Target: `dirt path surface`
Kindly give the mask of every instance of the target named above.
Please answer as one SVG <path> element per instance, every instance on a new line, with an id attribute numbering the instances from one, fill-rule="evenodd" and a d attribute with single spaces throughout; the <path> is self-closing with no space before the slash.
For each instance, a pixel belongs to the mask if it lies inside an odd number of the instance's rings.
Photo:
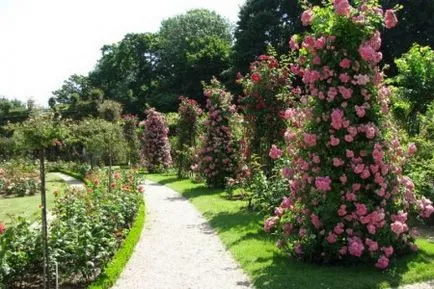
<path id="1" fill-rule="evenodd" d="M 113 288 L 118 289 L 240 289 L 254 288 L 250 285 L 248 278 L 224 247 L 216 233 L 212 230 L 207 222 L 188 200 L 182 197 L 175 191 L 161 185 L 146 181 L 145 195 L 147 211 L 146 224 L 139 242 L 136 247 L 133 255 L 117 283 Z"/>

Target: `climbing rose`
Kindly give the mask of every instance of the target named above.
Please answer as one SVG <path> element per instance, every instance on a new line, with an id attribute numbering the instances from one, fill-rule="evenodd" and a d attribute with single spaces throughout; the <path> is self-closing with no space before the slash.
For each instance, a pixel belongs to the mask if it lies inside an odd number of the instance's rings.
<path id="1" fill-rule="evenodd" d="M 408 154 L 411 156 L 413 156 L 417 151 L 417 147 L 414 143 L 410 143 L 412 144 L 409 144 L 408 150 Z"/>
<path id="2" fill-rule="evenodd" d="M 252 74 L 251 77 L 252 81 L 255 83 L 259 82 L 261 79 L 261 75 L 258 73 L 256 72 Z"/>
<path id="3" fill-rule="evenodd" d="M 270 148 L 269 156 L 273 159 L 275 160 L 281 157 L 283 153 L 283 151 L 279 149 L 276 145 L 272 145 L 271 150 Z"/>
<path id="4" fill-rule="evenodd" d="M 279 217 L 275 216 L 274 216 L 265 220 L 264 225 L 264 229 L 266 232 L 270 232 L 272 228 L 274 228 L 279 221 Z"/>
<path id="5" fill-rule="evenodd" d="M 331 190 L 331 181 L 330 177 L 326 176 L 328 177 L 316 177 L 315 182 L 315 186 L 318 190 L 326 192 Z"/>
<path id="6" fill-rule="evenodd" d="M 384 269 L 388 267 L 389 264 L 389 260 L 386 256 L 382 255 L 378 260 L 375 266 L 380 269 Z"/>
<path id="7" fill-rule="evenodd" d="M 307 26 L 311 24 L 314 18 L 314 16 L 313 11 L 309 9 L 309 10 L 304 11 L 301 16 L 301 19 L 303 26 Z"/>
<path id="8" fill-rule="evenodd" d="M 396 26 L 398 22 L 396 15 L 394 11 L 390 9 L 387 9 L 385 13 L 385 25 L 388 29 L 392 28 Z"/>
<path id="9" fill-rule="evenodd" d="M 343 16 L 349 16 L 351 12 L 351 7 L 348 1 L 349 0 L 335 0 L 334 3 L 334 7 L 336 11 L 337 14 Z"/>

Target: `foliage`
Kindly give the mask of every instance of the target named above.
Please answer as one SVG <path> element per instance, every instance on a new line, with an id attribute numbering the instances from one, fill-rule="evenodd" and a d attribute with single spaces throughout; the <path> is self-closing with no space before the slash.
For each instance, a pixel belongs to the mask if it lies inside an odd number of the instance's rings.
<path id="1" fill-rule="evenodd" d="M 420 249 L 419 254 L 408 255 L 396 260 L 394 268 L 386 271 L 379 271 L 363 264 L 324 266 L 319 266 L 315 264 L 302 263 L 285 255 L 281 255 L 267 233 L 260 229 L 263 215 L 247 210 L 247 201 L 241 200 L 227 200 L 225 190 L 208 189 L 203 183 L 196 183 L 188 179 L 181 179 L 175 180 L 176 175 L 172 174 L 146 175 L 146 179 L 164 184 L 180 193 L 183 197 L 187 198 L 208 221 L 227 249 L 248 275 L 254 287 L 258 289 L 317 289 L 322 288 L 345 289 L 397 288 L 405 284 L 431 280 L 434 273 L 434 245 L 431 241 L 419 239 L 416 243 Z"/>
<path id="2" fill-rule="evenodd" d="M 141 138 L 142 142 L 142 147 L 141 151 L 143 160 L 146 168 L 149 172 L 156 172 L 168 169 L 172 165 L 171 150 L 168 137 L 168 130 L 164 116 L 164 115 L 158 112 L 155 109 L 151 108 L 146 111 L 147 117 L 141 124 L 144 130 Z"/>
<path id="3" fill-rule="evenodd" d="M 123 125 L 122 123 L 123 129 L 123 133 L 125 140 L 128 145 L 128 154 L 127 152 L 128 159 L 128 163 L 135 165 L 139 163 L 140 157 L 139 152 L 140 148 L 140 144 L 137 130 L 138 124 L 138 120 L 136 116 L 132 115 L 125 115 L 122 117 Z"/>
<path id="4" fill-rule="evenodd" d="M 194 100 L 183 97 L 180 97 L 181 102 L 178 111 L 179 119 L 176 126 L 176 134 L 177 136 L 175 165 L 178 170 L 178 177 L 186 177 L 190 171 L 193 164 L 193 158 L 196 151 L 197 140 L 199 136 L 200 128 L 200 123 L 199 119 L 202 111 L 197 102 Z"/>
<path id="5" fill-rule="evenodd" d="M 269 150 L 272 144 L 277 144 L 283 142 L 283 133 L 286 127 L 284 119 L 286 114 L 290 114 L 293 110 L 289 109 L 285 112 L 286 109 L 290 107 L 293 98 L 300 98 L 297 94 L 302 91 L 299 89 L 291 89 L 291 73 L 287 64 L 287 60 L 283 58 L 281 64 L 274 56 L 262 55 L 257 58 L 259 59 L 250 65 L 250 73 L 238 80 L 244 87 L 243 95 L 239 99 L 240 106 L 244 114 L 244 122 L 246 126 L 245 139 L 247 147 L 246 149 L 247 159 L 253 154 L 259 157 L 259 162 L 263 165 L 267 175 L 270 175 L 273 165 L 268 155 Z"/>
<path id="6" fill-rule="evenodd" d="M 166 93 L 170 92 L 174 95 L 182 95 L 199 100 L 203 104 L 201 81 L 205 79 L 210 79 L 213 75 L 218 75 L 229 65 L 229 56 L 231 40 L 230 26 L 227 20 L 226 20 L 216 13 L 203 9 L 189 10 L 185 14 L 172 17 L 162 21 L 159 33 L 158 34 L 159 44 L 158 54 L 160 59 L 158 66 L 159 74 L 165 76 L 161 81 L 161 90 Z"/>
<path id="7" fill-rule="evenodd" d="M 126 143 L 121 125 L 119 122 L 110 122 L 102 119 L 98 119 L 88 118 L 90 119 L 85 119 L 72 127 L 72 130 L 75 137 L 75 142 L 82 143 L 90 158 L 92 167 L 95 163 L 104 162 L 107 160 L 113 163 L 125 162 L 125 151 Z"/>
<path id="8" fill-rule="evenodd" d="M 120 120 L 122 112 L 122 106 L 119 102 L 108 100 L 106 100 L 99 104 L 98 108 L 98 112 L 99 112 L 101 118 L 107 120 L 105 121 L 115 122 Z"/>
<path id="9" fill-rule="evenodd" d="M 212 79 L 210 84 L 204 87 L 204 94 L 207 98 L 208 118 L 205 123 L 205 134 L 201 149 L 199 153 L 199 162 L 200 171 L 206 180 L 207 185 L 213 187 L 220 187 L 224 186 L 229 178 L 234 178 L 238 168 L 239 154 L 237 141 L 234 136 L 232 129 L 233 122 L 236 111 L 236 106 L 231 103 L 232 99 L 232 95 L 224 90 L 223 86 L 215 79 Z"/>
<path id="10" fill-rule="evenodd" d="M 106 98 L 119 102 L 123 105 L 125 112 L 137 115 L 141 113 L 145 105 L 158 87 L 158 78 L 155 72 L 157 60 L 156 49 L 157 38 L 155 34 L 149 33 L 130 33 L 125 35 L 123 39 L 117 43 L 109 45 L 104 45 L 101 50 L 102 54 L 94 70 L 89 73 L 89 79 L 91 84 L 95 87 L 102 89 Z"/>
<path id="11" fill-rule="evenodd" d="M 8 196 L 10 195 L 19 196 L 32 195 L 36 194 L 39 190 L 40 181 L 39 178 L 39 172 L 37 166 L 33 163 L 23 160 L 18 159 L 5 162 L 0 162 L 0 195 L 4 195 Z"/>
<path id="12" fill-rule="evenodd" d="M 290 154 L 291 166 L 284 168 L 282 172 L 289 180 L 290 190 L 275 211 L 274 215 L 265 221 L 264 230 L 269 231 L 278 226 L 276 233 L 280 238 L 278 245 L 298 258 L 315 262 L 376 262 L 376 267 L 383 269 L 388 268 L 391 257 L 416 249 L 413 236 L 407 223 L 411 213 L 417 211 L 420 217 L 428 218 L 434 210 L 431 201 L 425 198 L 416 199 L 413 181 L 402 174 L 402 165 L 408 156 L 413 155 L 416 147 L 410 146 L 408 152 L 403 151 L 387 116 L 390 92 L 383 82 L 383 76 L 377 65 L 381 60 L 381 36 L 379 30 L 384 25 L 387 29 L 396 26 L 397 20 L 393 10 L 386 11 L 384 15 L 375 0 L 365 2 L 352 7 L 347 0 L 341 0 L 327 5 L 323 8 L 315 7 L 302 13 L 302 20 L 305 25 L 312 25 L 312 33 L 292 38 L 291 48 L 299 52 L 299 60 L 305 89 L 299 112 L 288 120 L 292 124 L 285 134 L 288 146 L 285 150 Z M 279 159 L 284 152 L 274 145 L 270 150 L 270 158 Z"/>
<path id="13" fill-rule="evenodd" d="M 8 126 L 14 131 L 13 137 L 18 147 L 24 150 L 34 151 L 38 151 L 42 149 L 46 149 L 52 146 L 61 145 L 61 141 L 65 140 L 68 136 L 69 132 L 66 123 L 62 121 L 53 114 L 42 114 L 34 116 L 23 122 Z"/>
<path id="14" fill-rule="evenodd" d="M 418 114 L 423 114 L 426 112 L 428 105 L 434 101 L 434 51 L 428 46 L 423 47 L 415 43 L 408 52 L 404 54 L 398 59 L 395 60 L 398 70 L 398 74 L 390 81 L 396 86 L 396 104 L 393 105 L 393 111 L 395 115 L 402 123 L 410 135 L 415 135 L 419 130 Z"/>
<path id="15" fill-rule="evenodd" d="M 391 9 L 397 6 L 401 6 L 401 9 L 397 12 L 401 22 L 393 29 L 383 31 L 384 33 L 382 50 L 383 52 L 383 63 L 391 65 L 391 67 L 387 74 L 394 75 L 398 72 L 394 64 L 394 60 L 400 57 L 411 48 L 414 43 L 417 43 L 423 46 L 428 46 L 434 49 L 434 38 L 431 36 L 434 35 L 434 20 L 432 16 L 434 12 L 434 2 L 430 0 L 414 0 L 410 1 L 402 0 L 382 0 L 381 2 L 384 9 Z"/>
<path id="16" fill-rule="evenodd" d="M 127 264 L 129 259 L 135 251 L 134 250 L 135 246 L 140 239 L 141 234 L 145 220 L 145 208 L 144 204 L 141 204 L 138 210 L 137 215 L 121 247 L 117 250 L 112 259 L 104 268 L 104 269 L 98 278 L 87 287 L 89 289 L 106 289 L 110 288 L 114 285 Z"/>
<path id="17" fill-rule="evenodd" d="M 85 76 L 81 75 L 73 74 L 68 79 L 64 81 L 62 87 L 52 93 L 54 97 L 54 101 L 58 103 L 65 104 L 71 104 L 75 103 L 79 100 L 89 100 L 90 96 L 91 86 L 89 82 L 89 78 Z"/>
<path id="18" fill-rule="evenodd" d="M 410 141 L 416 144 L 417 152 L 414 157 L 405 165 L 405 172 L 411 177 L 414 182 L 416 191 L 419 195 L 424 196 L 432 200 L 434 199 L 434 141 L 433 137 L 434 133 L 434 100 L 428 107 L 425 115 L 420 115 L 420 129 L 419 134 L 414 137 L 410 138 Z"/>
<path id="19" fill-rule="evenodd" d="M 280 56 L 288 51 L 288 40 L 291 35 L 305 31 L 305 27 L 301 25 L 300 15 L 303 10 L 298 1 L 272 0 L 265 1 L 263 0 L 247 0 L 241 8 L 239 14 L 239 19 L 234 33 L 235 39 L 235 43 L 233 48 L 232 63 L 234 73 L 240 72 L 244 74 L 248 72 L 249 67 L 248 64 L 255 60 L 258 55 L 266 54 L 268 45 L 272 45 Z M 319 1 L 314 1 L 314 3 L 319 3 Z"/>
<path id="20" fill-rule="evenodd" d="M 53 213 L 54 217 L 50 224 L 49 243 L 52 253 L 51 258 L 59 263 L 60 282 L 70 282 L 75 279 L 85 283 L 92 280 L 108 262 L 126 235 L 133 221 L 142 202 L 142 197 L 138 190 L 136 177 L 134 172 L 115 172 L 113 178 L 112 191 L 105 191 L 107 180 L 104 173 L 88 176 L 93 182 L 83 191 L 72 189 L 57 199 Z M 9 226 L 0 236 L 1 249 L 0 254 L 0 279 L 7 288 L 17 288 L 22 280 L 27 280 L 27 284 L 37 284 L 42 272 L 41 262 L 42 256 L 40 245 L 40 227 L 38 223 L 32 224 L 20 218 L 16 225 Z"/>

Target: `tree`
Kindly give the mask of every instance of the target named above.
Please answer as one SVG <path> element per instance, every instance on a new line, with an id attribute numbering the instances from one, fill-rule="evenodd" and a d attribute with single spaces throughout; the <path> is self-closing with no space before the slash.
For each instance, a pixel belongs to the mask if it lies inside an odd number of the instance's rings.
<path id="1" fill-rule="evenodd" d="M 411 49 L 395 61 L 399 73 L 390 82 L 396 86 L 396 93 L 395 102 L 393 105 L 393 111 L 398 120 L 403 124 L 409 134 L 414 136 L 419 130 L 419 126 L 418 115 L 426 112 L 428 106 L 434 99 L 434 51 L 427 46 L 423 47 L 415 43 Z"/>
<path id="2" fill-rule="evenodd" d="M 288 41 L 291 35 L 306 31 L 300 20 L 302 9 L 298 1 L 272 0 L 248 0 L 241 8 L 235 34 L 235 44 L 233 49 L 232 66 L 232 75 L 238 72 L 247 73 L 249 63 L 255 60 L 256 56 L 266 53 L 267 44 L 272 45 L 280 56 L 288 50 Z M 384 9 L 389 9 L 397 5 L 403 5 L 403 9 L 399 11 L 400 22 L 395 29 L 384 31 L 383 44 L 383 62 L 392 65 L 389 75 L 393 75 L 397 72 L 394 67 L 393 60 L 409 49 L 414 42 L 434 48 L 434 20 L 432 16 L 434 12 L 434 2 L 430 0 L 417 0 L 413 1 L 401 0 L 382 0 L 381 3 Z M 320 0 L 308 1 L 314 5 L 320 5 Z"/>
<path id="3" fill-rule="evenodd" d="M 186 14 L 180 15 L 167 19 L 162 22 L 158 36 L 159 42 L 159 48 L 158 52 L 159 58 L 158 71 L 161 78 L 161 90 L 165 92 L 173 92 L 173 103 L 177 103 L 177 95 L 183 95 L 198 100 L 203 104 L 201 81 L 209 79 L 213 76 L 219 75 L 222 71 L 228 67 L 231 41 L 230 25 L 228 21 L 216 13 L 203 9 L 189 10 Z"/>
<path id="4" fill-rule="evenodd" d="M 106 98 L 120 102 L 124 106 L 126 113 L 140 114 L 154 91 L 158 86 L 158 79 L 155 73 L 157 61 L 158 61 L 155 50 L 156 42 L 156 38 L 155 34 L 149 33 L 131 33 L 124 36 L 122 40 L 117 43 L 109 45 L 104 45 L 101 50 L 102 54 L 94 70 L 89 73 L 90 84 L 95 87 L 102 89 Z"/>
<path id="5" fill-rule="evenodd" d="M 88 100 L 91 87 L 89 81 L 88 77 L 81 75 L 73 74 L 66 80 L 64 82 L 61 88 L 51 93 L 54 95 L 56 103 L 69 104 L 77 102 L 79 100 Z"/>
<path id="6" fill-rule="evenodd" d="M 232 63 L 232 69 L 233 75 L 238 72 L 244 74 L 248 72 L 249 64 L 257 59 L 256 57 L 266 53 L 268 45 L 273 46 L 279 56 L 288 51 L 288 41 L 291 35 L 303 32 L 305 29 L 300 20 L 302 9 L 298 1 L 274 0 L 247 0 L 240 10 L 236 29 L 234 34 L 235 38 L 235 43 L 233 48 Z M 320 1 L 313 1 L 314 3 Z"/>
<path id="7" fill-rule="evenodd" d="M 52 146 L 61 144 L 61 141 L 68 137 L 68 131 L 66 125 L 58 119 L 49 114 L 46 114 L 35 116 L 21 123 L 10 126 L 14 131 L 13 137 L 22 148 L 38 154 L 40 163 L 41 196 L 42 224 L 42 233 L 44 265 L 44 288 L 50 288 L 49 258 L 48 237 L 47 210 L 46 191 L 45 168 L 45 154 L 47 149 Z"/>
<path id="8" fill-rule="evenodd" d="M 430 0 L 414 0 L 410 1 L 404 0 L 382 0 L 381 2 L 384 9 L 389 9 L 393 8 L 397 5 L 401 5 L 403 8 L 397 12 L 397 14 L 400 20 L 397 26 L 393 29 L 383 31 L 383 44 L 382 48 L 383 54 L 383 63 L 391 65 L 391 69 L 388 70 L 388 75 L 393 76 L 398 72 L 394 60 L 410 49 L 414 42 L 424 46 L 428 46 L 434 49 L 434 19 L 432 16 L 434 13 L 434 1 Z"/>

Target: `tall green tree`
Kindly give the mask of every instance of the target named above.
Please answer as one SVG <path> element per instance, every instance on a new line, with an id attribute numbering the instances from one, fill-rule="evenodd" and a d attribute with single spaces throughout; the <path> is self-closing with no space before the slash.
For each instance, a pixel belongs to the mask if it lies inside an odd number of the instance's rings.
<path id="1" fill-rule="evenodd" d="M 162 22 L 159 34 L 159 55 L 160 59 L 158 67 L 159 74 L 161 75 L 161 90 L 165 92 L 173 95 L 171 101 L 177 103 L 179 95 L 184 95 L 198 100 L 204 104 L 201 81 L 210 79 L 214 76 L 218 76 L 223 70 L 228 68 L 229 62 L 231 42 L 232 41 L 230 25 L 228 21 L 216 13 L 205 9 L 191 10 L 184 14 L 167 19 Z"/>
<path id="2" fill-rule="evenodd" d="M 73 74 L 68 79 L 64 81 L 63 85 L 58 89 L 52 92 L 54 98 L 57 103 L 66 104 L 71 104 L 76 102 L 80 100 L 88 100 L 90 95 L 91 88 L 88 77 L 83 75 Z"/>
<path id="3" fill-rule="evenodd" d="M 111 99 L 120 102 L 124 107 L 127 112 L 137 114 L 142 112 L 145 104 L 158 86 L 158 79 L 155 72 L 158 59 L 155 51 L 156 43 L 156 38 L 155 34 L 149 33 L 132 33 L 126 35 L 120 42 L 102 47 L 102 55 L 93 71 L 89 75 L 90 82 L 92 86 L 97 87 L 103 90 L 105 98 Z"/>

